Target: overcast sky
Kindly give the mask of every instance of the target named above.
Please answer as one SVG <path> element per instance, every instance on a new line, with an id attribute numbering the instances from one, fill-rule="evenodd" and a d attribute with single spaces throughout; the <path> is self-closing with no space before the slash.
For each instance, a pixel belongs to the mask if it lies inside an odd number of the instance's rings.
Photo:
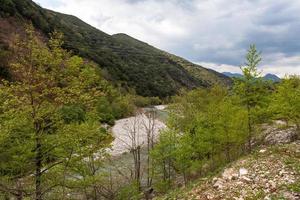
<path id="1" fill-rule="evenodd" d="M 64 13 L 71 14 L 107 33 L 113 34 L 122 32 L 162 49 L 185 58 L 191 61 L 219 71 L 239 72 L 239 66 L 243 64 L 246 51 L 250 44 L 255 43 L 258 49 L 262 52 L 263 62 L 259 68 L 265 73 L 272 73 L 282 76 L 286 74 L 300 74 L 300 0 L 294 0 L 173 0 L 33 0 L 43 7 Z"/>

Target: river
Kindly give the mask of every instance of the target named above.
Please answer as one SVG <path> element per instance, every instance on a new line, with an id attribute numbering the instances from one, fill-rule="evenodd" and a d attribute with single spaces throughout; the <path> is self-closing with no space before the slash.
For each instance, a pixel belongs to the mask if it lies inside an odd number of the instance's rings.
<path id="1" fill-rule="evenodd" d="M 110 155 L 116 156 L 120 155 L 126 152 L 129 152 L 133 145 L 138 145 L 142 147 L 147 144 L 147 131 L 151 127 L 152 132 L 155 141 L 157 139 L 160 132 L 166 128 L 165 122 L 167 114 L 166 107 L 165 105 L 159 105 L 149 108 L 144 108 L 139 111 L 135 116 L 122 119 L 116 121 L 114 126 L 112 128 L 112 133 L 115 139 L 112 143 L 112 147 L 109 151 Z M 152 113 L 154 116 L 154 118 L 150 117 L 149 113 Z"/>

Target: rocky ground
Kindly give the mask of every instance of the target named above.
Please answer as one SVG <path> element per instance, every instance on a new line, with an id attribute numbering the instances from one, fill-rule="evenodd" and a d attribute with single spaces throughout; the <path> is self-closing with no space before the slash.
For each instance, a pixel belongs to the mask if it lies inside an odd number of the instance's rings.
<path id="1" fill-rule="evenodd" d="M 256 200 L 254 199 L 271 200 L 283 199 L 290 200 L 300 200 L 300 141 L 292 142 L 288 139 L 292 135 L 286 134 L 287 131 L 293 134 L 294 132 L 289 129 L 283 133 L 288 137 L 284 137 L 278 132 L 282 132 L 282 129 L 273 129 L 272 135 L 267 135 L 266 140 L 267 145 L 263 145 L 250 155 L 240 159 L 224 169 L 219 175 L 212 178 L 204 179 L 199 181 L 189 189 L 184 189 L 174 195 L 174 194 L 163 199 L 212 200 Z"/>

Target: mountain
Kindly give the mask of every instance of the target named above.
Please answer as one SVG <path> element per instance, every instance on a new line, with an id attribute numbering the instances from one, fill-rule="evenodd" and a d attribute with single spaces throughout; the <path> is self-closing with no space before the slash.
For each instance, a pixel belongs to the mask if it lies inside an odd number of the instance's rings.
<path id="1" fill-rule="evenodd" d="M 7 42 L 13 33 L 21 33 L 25 23 L 31 22 L 38 31 L 46 38 L 55 30 L 64 33 L 64 43 L 63 47 L 81 56 L 98 64 L 101 68 L 105 77 L 114 83 L 124 87 L 134 88 L 138 94 L 145 96 L 155 96 L 164 97 L 175 94 L 179 89 L 184 88 L 208 87 L 216 83 L 227 85 L 231 84 L 231 80 L 225 76 L 212 70 L 209 70 L 178 57 L 167 53 L 156 48 L 148 44 L 133 38 L 125 34 L 121 34 L 109 35 L 93 27 L 74 16 L 64 14 L 45 9 L 30 0 L 0 0 L 0 24 L 1 28 L 0 33 L 0 46 L 3 53 L 7 48 Z M 7 74 L 3 66 L 0 74 Z"/>
<path id="2" fill-rule="evenodd" d="M 268 75 L 267 73 L 264 77 L 264 79 L 269 80 L 276 82 L 280 82 L 281 80 L 279 77 L 273 74 L 268 73 Z"/>
<path id="3" fill-rule="evenodd" d="M 224 72 L 223 72 L 222 74 L 227 76 L 231 78 L 239 78 L 243 77 L 243 75 L 239 73 Z"/>
<path id="4" fill-rule="evenodd" d="M 277 76 L 273 74 L 267 73 L 269 74 L 267 74 L 263 77 L 265 80 L 269 80 L 275 82 L 280 82 L 281 79 Z M 243 76 L 243 75 L 239 73 L 223 72 L 222 74 L 228 77 L 233 78 L 242 78 Z"/>

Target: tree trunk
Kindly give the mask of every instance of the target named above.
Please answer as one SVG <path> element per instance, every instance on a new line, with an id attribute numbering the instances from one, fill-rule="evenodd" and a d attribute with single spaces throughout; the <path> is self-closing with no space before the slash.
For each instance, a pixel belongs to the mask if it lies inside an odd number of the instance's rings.
<path id="1" fill-rule="evenodd" d="M 148 131 L 147 140 L 147 187 L 149 188 L 151 186 L 150 173 L 150 134 Z"/>
<path id="2" fill-rule="evenodd" d="M 21 183 L 22 180 L 18 180 L 17 183 L 17 187 L 18 189 L 16 199 L 18 200 L 22 200 L 23 198 L 22 181 Z"/>
<path id="3" fill-rule="evenodd" d="M 183 174 L 184 182 L 184 186 L 188 185 L 187 184 L 187 177 L 186 172 L 187 171 L 183 170 Z"/>
<path id="4" fill-rule="evenodd" d="M 247 105 L 248 121 L 248 148 L 249 152 L 252 152 L 252 147 L 251 143 L 252 139 L 252 129 L 251 120 L 250 107 L 251 106 Z"/>
<path id="5" fill-rule="evenodd" d="M 37 200 L 41 200 L 42 198 L 41 178 L 42 174 L 41 172 L 42 168 L 42 158 L 41 141 L 40 134 L 38 131 L 36 134 L 36 143 L 35 166 L 36 170 L 35 179 L 35 199 Z"/>
<path id="6" fill-rule="evenodd" d="M 141 168 L 140 153 L 140 146 L 138 146 L 137 153 L 137 180 L 139 189 L 141 189 L 140 176 Z"/>
<path id="7" fill-rule="evenodd" d="M 231 144 L 227 143 L 225 149 L 226 159 L 228 163 L 231 161 L 230 150 L 230 145 Z"/>
<path id="8" fill-rule="evenodd" d="M 300 139 L 300 125 L 298 122 L 296 125 L 296 133 L 295 140 L 296 140 Z"/>
<path id="9" fill-rule="evenodd" d="M 139 190 L 140 188 L 140 146 L 139 146 L 136 148 L 131 150 L 132 152 L 132 153 L 134 160 L 134 178 L 138 185 Z"/>

